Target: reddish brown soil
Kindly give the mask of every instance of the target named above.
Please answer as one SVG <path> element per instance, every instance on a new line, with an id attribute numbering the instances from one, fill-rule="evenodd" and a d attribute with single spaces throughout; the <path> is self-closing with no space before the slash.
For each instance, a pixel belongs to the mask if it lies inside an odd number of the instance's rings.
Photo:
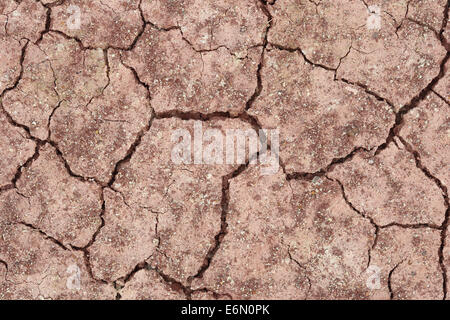
<path id="1" fill-rule="evenodd" d="M 450 299 L 450 231 L 449 227 L 450 147 L 449 2 L 444 0 L 115 0 L 1 0 L 0 9 L 0 299 Z M 278 129 L 280 134 L 280 169 L 272 175 L 261 175 L 260 165 L 246 164 L 176 164 L 171 161 L 173 131 L 181 128 L 191 133 L 197 121 L 224 134 L 229 129 Z M 74 6 L 80 10 L 81 25 L 74 29 L 67 22 Z M 366 21 L 378 7 L 380 27 L 371 28 Z"/>

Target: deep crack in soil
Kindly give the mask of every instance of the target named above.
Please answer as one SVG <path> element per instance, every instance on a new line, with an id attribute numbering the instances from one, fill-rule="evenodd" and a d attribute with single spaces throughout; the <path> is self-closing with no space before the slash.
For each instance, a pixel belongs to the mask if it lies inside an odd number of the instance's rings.
<path id="1" fill-rule="evenodd" d="M 233 279 L 236 276 L 232 270 L 221 270 L 220 264 L 227 258 L 222 240 L 228 236 L 230 227 L 230 204 L 237 201 L 230 196 L 230 181 L 248 173 L 250 166 L 250 160 L 221 177 L 220 214 L 218 228 L 203 258 L 193 257 L 192 260 L 200 266 L 196 272 L 185 279 L 177 277 L 177 272 L 155 266 L 148 262 L 154 254 L 166 254 L 157 250 L 150 257 L 129 268 L 131 271 L 123 275 L 118 280 L 110 281 L 96 277 L 90 260 L 98 258 L 90 250 L 100 236 L 107 222 L 105 191 L 122 187 L 118 176 L 132 176 L 136 164 L 132 161 L 148 135 L 155 121 L 167 119 L 203 121 L 206 124 L 215 124 L 217 121 L 235 120 L 247 124 L 257 132 L 266 127 L 260 114 L 251 113 L 257 101 L 270 89 L 264 86 L 265 81 L 269 83 L 272 80 L 265 64 L 266 53 L 274 48 L 282 52 L 298 54 L 310 67 L 322 69 L 333 74 L 333 81 L 361 89 L 367 96 L 387 105 L 395 117 L 384 142 L 369 149 L 363 146 L 356 146 L 351 151 L 342 157 L 333 157 L 328 164 L 313 172 L 304 171 L 289 171 L 286 166 L 292 159 L 279 159 L 284 179 L 289 184 L 290 181 L 301 181 L 308 185 L 314 185 L 317 178 L 325 178 L 331 182 L 336 182 L 338 186 L 336 189 L 348 207 L 361 217 L 375 230 L 371 240 L 368 237 L 368 252 L 363 253 L 362 256 L 367 256 L 367 263 L 361 263 L 361 270 L 367 269 L 373 261 L 373 253 L 380 245 L 387 245 L 384 238 L 380 240 L 380 233 L 403 228 L 407 232 L 415 232 L 426 239 L 425 232 L 439 232 L 439 245 L 436 248 L 438 265 L 442 273 L 442 291 L 444 300 L 447 299 L 448 271 L 450 255 L 446 236 L 449 234 L 448 226 L 450 216 L 448 181 L 444 174 L 439 176 L 433 171 L 435 169 L 424 163 L 422 150 L 417 148 L 409 140 L 410 138 L 402 135 L 402 129 L 410 124 L 407 118 L 413 111 L 421 110 L 431 94 L 436 95 L 447 109 L 449 108 L 447 64 L 450 56 L 448 40 L 448 23 L 450 0 L 443 8 L 443 18 L 439 28 L 431 27 L 434 20 L 419 15 L 410 16 L 417 10 L 409 1 L 400 23 L 395 27 L 395 34 L 399 37 L 399 32 L 407 28 L 406 20 L 421 28 L 430 29 L 446 52 L 438 66 L 438 75 L 430 76 L 430 79 L 409 102 L 400 106 L 389 95 L 381 93 L 386 91 L 374 89 L 372 84 L 367 84 L 358 80 L 347 79 L 346 77 L 337 77 L 338 72 L 343 66 L 342 63 L 353 60 L 352 53 L 358 51 L 352 39 L 349 46 L 337 57 L 337 67 L 331 67 L 318 56 L 310 54 L 309 49 L 293 41 L 292 44 L 284 41 L 283 33 L 287 34 L 295 28 L 295 23 L 285 30 L 279 31 L 287 23 L 283 19 L 290 20 L 279 15 L 279 9 L 289 16 L 289 10 L 295 10 L 285 4 L 290 2 L 287 0 L 278 1 L 255 0 L 254 4 L 240 4 L 247 9 L 235 12 L 231 19 L 224 7 L 211 8 L 208 0 L 204 3 L 192 0 L 191 2 L 203 5 L 210 11 L 212 21 L 197 21 L 198 29 L 192 28 L 192 22 L 164 1 L 160 8 L 154 8 L 144 0 L 139 0 L 134 7 L 127 7 L 123 4 L 126 10 L 118 12 L 121 1 L 112 1 L 111 6 L 106 7 L 119 18 L 128 14 L 130 21 L 134 21 L 136 30 L 127 41 L 115 41 L 121 38 L 121 34 L 112 34 L 118 30 L 113 30 L 105 37 L 106 41 L 95 45 L 96 41 L 94 34 L 72 32 L 62 26 L 58 12 L 73 1 L 61 0 L 46 4 L 36 0 L 36 4 L 43 7 L 32 7 L 32 1 L 18 2 L 13 12 L 30 5 L 30 10 L 43 11 L 43 20 L 40 23 L 30 19 L 30 27 L 23 27 L 20 22 L 9 17 L 12 13 L 1 13 L 6 17 L 4 33 L 0 45 L 6 47 L 8 44 L 6 41 L 18 41 L 16 37 L 20 39 L 21 54 L 14 57 L 11 52 L 5 53 L 5 65 L 10 62 L 12 65 L 6 67 L 17 75 L 4 86 L 0 82 L 1 125 L 8 131 L 16 130 L 18 135 L 9 140 L 0 140 L 0 147 L 5 150 L 12 146 L 23 144 L 27 141 L 34 144 L 27 154 L 24 148 L 22 152 L 28 156 L 16 159 L 13 157 L 4 161 L 9 166 L 13 167 L 13 174 L 8 174 L 6 184 L 0 183 L 1 211 L 9 211 L 17 204 L 19 208 L 22 204 L 17 200 L 17 203 L 11 202 L 13 192 L 34 207 L 41 201 L 40 205 L 43 207 L 40 219 L 44 219 L 48 203 L 54 200 L 45 201 L 38 197 L 37 203 L 29 200 L 33 197 L 26 196 L 20 192 L 17 183 L 24 178 L 24 171 L 27 175 L 33 175 L 34 165 L 40 157 L 41 149 L 50 145 L 54 149 L 58 160 L 61 162 L 68 178 L 74 178 L 76 181 L 95 184 L 100 189 L 99 213 L 94 216 L 101 220 L 85 246 L 72 245 L 70 242 L 64 242 L 51 235 L 36 224 L 25 222 L 24 220 L 0 220 L 0 226 L 8 237 L 0 241 L 0 264 L 6 268 L 5 278 L 8 282 L 0 282 L 0 298 L 19 298 L 16 295 L 18 288 L 10 287 L 6 291 L 3 286 L 20 283 L 21 279 L 15 278 L 16 271 L 9 252 L 16 246 L 33 246 L 32 243 L 19 243 L 14 233 L 23 227 L 65 253 L 58 253 L 57 255 L 82 253 L 82 263 L 89 276 L 89 290 L 97 292 L 95 288 L 98 286 L 98 292 L 88 296 L 93 299 L 119 299 L 132 296 L 127 288 L 134 288 L 133 294 L 145 297 L 144 289 L 138 286 L 149 281 L 159 292 L 165 292 L 167 296 L 180 297 L 187 299 L 200 299 L 200 297 L 208 297 L 213 299 L 227 298 L 232 299 L 245 297 L 237 293 L 240 290 L 251 297 L 271 298 L 263 295 L 267 290 L 258 279 L 245 280 Z M 52 108 L 47 123 L 48 139 L 41 139 L 32 134 L 31 125 L 26 125 L 25 121 L 17 121 L 17 115 L 10 112 L 4 106 L 5 97 L 19 90 L 19 84 L 25 80 L 25 60 L 30 46 L 42 44 L 47 35 L 58 35 L 67 40 L 75 41 L 82 52 L 102 50 L 106 71 L 107 82 L 96 95 L 91 96 L 83 112 L 96 112 L 88 109 L 94 100 L 105 96 L 105 90 L 111 86 L 112 67 L 108 54 L 119 53 L 120 65 L 130 72 L 138 87 L 145 88 L 145 97 L 142 99 L 150 103 L 150 119 L 146 119 L 128 144 L 125 151 L 118 161 L 113 161 L 109 179 L 106 182 L 96 176 L 84 176 L 71 168 L 71 165 L 59 142 L 52 138 L 52 132 L 49 126 L 62 120 L 55 116 L 66 100 L 60 98 L 58 90 L 66 79 L 58 78 L 52 65 L 50 67 L 53 73 L 53 87 L 58 96 L 58 104 Z M 158 95 L 160 88 L 148 82 L 140 69 L 125 62 L 130 60 L 123 59 L 123 54 L 131 53 L 139 47 L 145 36 L 146 28 L 151 27 L 162 33 L 175 31 L 180 34 L 182 42 L 196 53 L 199 53 L 202 61 L 202 74 L 205 63 L 203 54 L 217 53 L 223 48 L 236 63 L 247 59 L 251 49 L 261 48 L 259 59 L 256 61 L 254 90 L 248 96 L 240 112 L 212 111 L 185 111 L 184 109 L 169 109 L 164 111 L 155 111 L 154 105 L 160 103 Z M 399 223 L 394 221 L 383 225 L 375 222 L 375 219 L 365 210 L 358 209 L 365 205 L 351 200 L 343 181 L 328 175 L 344 165 L 351 163 L 362 154 L 371 154 L 374 158 L 387 151 L 393 143 L 398 147 L 396 139 L 398 139 L 407 151 L 413 156 L 416 168 L 441 191 L 446 211 L 442 212 L 442 224 L 439 225 L 432 221 L 423 223 Z M 381 284 L 388 294 L 381 298 L 396 299 L 395 289 L 400 285 L 392 278 L 395 272 L 405 274 L 406 256 L 385 274 L 386 282 Z M 162 83 L 184 67 L 183 57 L 167 54 L 165 51 L 160 54 L 169 60 L 176 60 L 172 66 L 160 65 L 161 79 L 154 79 Z M 315 229 L 310 232 L 317 232 L 325 237 L 330 237 L 331 242 L 334 236 L 332 231 L 326 231 L 328 221 L 319 222 L 323 210 L 334 210 L 325 203 L 318 205 Z M 306 298 L 318 298 L 318 291 L 323 293 L 324 287 L 326 285 L 306 273 L 308 288 L 305 291 Z M 293 245 L 291 253 L 291 245 L 287 245 L 288 259 L 304 271 L 305 268 L 300 260 L 304 258 L 296 250 L 303 245 L 298 243 Z M 269 217 L 289 210 L 287 203 L 280 203 L 280 197 L 277 204 L 264 208 L 265 213 Z M 127 132 L 118 124 L 119 120 L 111 120 L 111 130 L 115 135 L 112 139 L 120 139 Z M 405 298 L 434 298 L 437 293 L 431 294 L 428 289 L 419 290 L 418 297 L 409 292 L 405 293 Z M 256 268 L 270 263 L 268 261 L 277 261 L 275 257 L 279 253 L 275 250 L 269 253 L 270 258 L 262 257 L 260 261 L 254 261 Z M 161 224 L 161 219 L 167 219 L 165 212 L 163 218 L 158 213 L 155 234 L 158 236 L 158 248 L 165 235 L 158 232 L 158 225 Z M 294 235 L 299 225 L 299 218 L 293 213 L 288 220 L 296 221 L 287 230 Z M 362 281 L 361 287 L 337 288 L 345 293 L 352 292 L 348 297 L 354 297 L 353 292 L 363 290 L 365 283 Z M 179 80 L 169 81 L 165 85 L 170 89 L 166 97 L 171 100 L 170 91 L 181 85 Z M 224 72 L 222 86 L 230 86 L 233 72 Z M 206 71 L 221 77 L 221 70 L 216 67 L 222 62 L 212 63 L 212 69 Z M 433 156 L 440 157 L 448 164 L 448 147 Z M 265 204 L 257 195 L 250 195 L 255 207 Z M 36 260 L 40 271 L 44 273 L 48 270 L 45 261 Z M 118 191 L 131 211 L 135 210 L 135 203 L 128 203 L 123 191 Z M 340 248 L 333 248 L 333 253 L 341 263 L 345 263 L 339 253 Z M 117 222 L 117 233 L 127 233 L 126 227 Z M 190 76 L 194 77 L 195 69 L 186 69 L 190 71 L 184 74 L 186 83 Z M 31 188 L 47 188 L 44 179 Z M 373 292 L 367 291 L 359 298 L 374 298 Z M 116 245 L 127 251 L 127 243 L 118 241 Z M 233 290 L 224 284 L 233 281 L 238 289 Z M 318 5 L 311 1 L 302 3 L 303 6 L 314 5 L 319 13 Z M 332 102 L 312 102 L 320 108 Z M 184 214 L 198 215 L 199 209 L 184 212 Z M 203 39 L 209 39 L 210 47 L 205 49 Z M 419 288 L 423 288 L 426 282 L 419 277 Z M 83 205 L 83 194 L 79 194 L 78 205 Z M 245 56 L 240 56 L 237 47 L 247 52 Z M 314 199 L 322 191 L 313 191 L 311 196 Z M 235 30 L 233 25 L 241 23 L 239 32 Z M 187 15 L 194 14 L 189 10 L 189 1 L 186 8 Z M 279 190 L 272 186 L 272 192 L 275 196 Z M 92 22 L 101 24 L 101 16 Z M 183 88 L 191 89 L 198 84 L 192 84 Z M 394 185 L 399 183 L 393 178 L 389 183 Z M 271 236 L 263 233 L 258 236 L 268 238 Z M 203 25 L 211 25 L 206 33 Z M 6 34 L 7 25 L 13 34 Z M 146 61 L 135 60 L 136 64 L 146 63 Z M 174 40 L 169 46 L 174 46 L 179 44 Z M 133 186 L 133 177 L 128 181 L 130 186 Z M 331 271 L 330 277 L 340 277 Z M 130 26 L 122 21 L 124 25 L 120 27 L 129 28 Z M 34 90 L 39 90 L 39 85 L 31 88 Z M 7 62 L 6 54 L 12 55 Z M 83 57 L 82 66 L 87 68 Z M 211 43 L 220 43 L 211 48 Z M 352 232 L 351 227 L 343 232 Z M 326 293 L 320 298 L 329 298 Z M 281 266 L 283 262 L 272 262 Z M 161 15 L 154 15 L 156 9 Z M 238 88 L 231 88 L 242 94 Z M 88 143 L 95 147 L 93 140 Z M 176 16 L 176 24 L 171 19 Z M 5 219 L 13 215 L 5 214 Z M 300 203 L 316 200 L 303 200 Z M 192 89 L 201 91 L 202 87 Z M 267 138 L 260 136 L 262 142 Z M 233 228 L 235 228 L 236 221 L 233 220 Z M 431 10 L 438 10 L 436 8 L 425 8 Z M 227 32 L 231 33 L 231 37 L 227 37 Z M 174 215 L 174 221 L 180 217 Z M 59 272 L 63 273 L 67 270 L 61 269 Z M 147 190 L 140 190 L 146 195 Z M 59 291 L 54 298 L 59 298 Z M 199 232 L 199 230 L 191 230 L 190 232 Z M 92 11 L 99 8 L 93 6 Z M 242 234 L 249 230 L 243 229 Z M 415 69 L 413 72 L 423 72 Z M 448 118 L 448 113 L 442 115 Z M 305 124 L 297 123 L 299 127 Z M 268 151 L 272 149 L 269 143 Z M 435 249 L 424 246 L 425 249 Z M 292 101 L 286 100 L 287 105 Z M 146 18 L 150 16 L 156 20 Z M 213 33 L 213 26 L 217 26 Z M 36 296 L 29 296 L 36 300 Z M 439 86 L 443 83 L 444 89 Z M 126 103 L 119 101 L 117 104 Z M 0 6 L 0 10 L 6 10 Z M 257 153 L 257 159 L 261 154 Z M 180 189 L 180 192 L 188 192 Z M 12 293 L 5 295 L 7 291 Z M 88 207 L 83 209 L 87 212 Z M 265 18 L 256 17 L 260 15 Z M 426 207 L 425 199 L 423 205 Z"/>

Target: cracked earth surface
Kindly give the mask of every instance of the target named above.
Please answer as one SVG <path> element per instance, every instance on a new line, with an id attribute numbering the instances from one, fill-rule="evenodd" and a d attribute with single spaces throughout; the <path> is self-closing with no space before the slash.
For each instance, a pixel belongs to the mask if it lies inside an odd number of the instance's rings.
<path id="1" fill-rule="evenodd" d="M 450 232 L 449 226 L 450 144 L 449 2 L 444 0 L 109 0 L 5 0 L 0 3 L 0 299 L 450 299 Z M 248 155 L 244 164 L 176 164 L 171 161 L 173 131 L 181 128 L 193 134 L 195 123 L 225 134 L 230 129 L 279 129 L 279 170 L 271 175 L 260 175 L 261 164 L 253 164 Z M 74 6 L 80 10 L 81 26 L 72 29 L 69 24 Z M 366 27 L 375 7 L 382 26 L 375 29 Z M 379 281 L 374 288 L 372 270 Z"/>

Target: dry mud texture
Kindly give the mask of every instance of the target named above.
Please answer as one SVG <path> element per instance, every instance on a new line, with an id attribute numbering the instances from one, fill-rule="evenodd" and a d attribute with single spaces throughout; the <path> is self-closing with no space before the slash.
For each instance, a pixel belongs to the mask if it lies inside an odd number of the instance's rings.
<path id="1" fill-rule="evenodd" d="M 73 0 L 2 0 L 0 4 L 0 234 L 0 299 L 450 299 L 450 232 L 449 225 L 450 147 L 449 1 L 437 0 Z M 191 131 L 197 122 L 224 133 L 228 129 L 278 129 L 280 133 L 280 169 L 272 175 L 261 175 L 259 164 L 223 165 L 175 164 L 170 160 L 173 143 L 170 136 L 176 128 Z M 80 28 L 70 26 L 74 6 L 80 10 Z M 382 26 L 370 28 L 374 14 Z"/>

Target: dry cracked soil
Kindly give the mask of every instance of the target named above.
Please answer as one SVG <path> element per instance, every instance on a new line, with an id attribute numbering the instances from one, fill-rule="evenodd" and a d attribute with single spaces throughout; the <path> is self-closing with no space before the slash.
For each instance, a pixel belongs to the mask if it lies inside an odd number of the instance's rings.
<path id="1" fill-rule="evenodd" d="M 0 11 L 0 299 L 450 299 L 450 232 L 449 226 L 450 146 L 449 2 L 443 0 L 1 0 Z M 244 163 L 173 163 L 173 131 L 192 132 L 197 124 L 225 135 L 230 130 L 279 130 L 279 169 L 271 174 L 260 174 L 264 165 L 250 160 L 271 151 L 273 144 L 246 157 Z"/>

